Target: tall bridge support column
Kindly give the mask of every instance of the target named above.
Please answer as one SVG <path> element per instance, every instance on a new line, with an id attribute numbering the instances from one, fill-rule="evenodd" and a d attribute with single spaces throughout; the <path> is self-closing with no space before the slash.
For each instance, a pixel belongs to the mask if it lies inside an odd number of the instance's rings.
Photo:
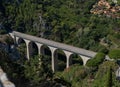
<path id="1" fill-rule="evenodd" d="M 36 41 L 36 44 L 38 48 L 38 53 L 40 56 L 41 52 L 41 48 L 43 44 L 37 43 Z"/>
<path id="2" fill-rule="evenodd" d="M 14 32 L 9 32 L 9 34 L 12 38 L 15 46 L 16 43 L 16 35 L 15 37 Z"/>
<path id="3" fill-rule="evenodd" d="M 85 66 L 88 60 L 92 58 L 90 58 L 82 55 L 79 55 L 83 61 L 83 65 Z"/>
<path id="4" fill-rule="evenodd" d="M 57 48 L 51 47 L 49 45 L 49 47 L 51 51 L 52 61 L 51 59 L 52 67 L 52 71 L 54 72 L 58 69 L 57 62 L 58 64 L 58 60 L 55 54 L 55 52 Z"/>
<path id="5" fill-rule="evenodd" d="M 19 37 L 15 37 L 15 42 L 18 46 L 19 44 L 18 42 L 19 38 Z"/>
<path id="6" fill-rule="evenodd" d="M 72 53 L 68 51 L 65 51 L 63 50 L 65 54 L 67 59 L 66 64 L 66 68 L 70 68 L 68 67 L 72 64 L 72 60 L 71 57 L 70 57 Z"/>
<path id="7" fill-rule="evenodd" d="M 9 35 L 14 39 L 15 39 L 14 32 L 9 32 Z"/>
<path id="8" fill-rule="evenodd" d="M 29 51 L 29 45 L 30 41 L 25 39 L 24 40 L 26 44 L 27 50 L 27 58 L 29 61 L 30 57 L 30 51 L 29 53 L 30 49 Z"/>

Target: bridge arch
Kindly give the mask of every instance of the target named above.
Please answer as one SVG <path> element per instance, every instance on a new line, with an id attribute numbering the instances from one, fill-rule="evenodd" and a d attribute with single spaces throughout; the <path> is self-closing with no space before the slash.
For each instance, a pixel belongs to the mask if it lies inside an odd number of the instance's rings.
<path id="1" fill-rule="evenodd" d="M 82 58 L 83 62 L 84 67 L 85 66 L 88 60 L 92 58 L 90 57 L 89 57 L 82 55 L 78 55 Z"/>
<path id="2" fill-rule="evenodd" d="M 57 68 L 56 69 L 60 71 L 63 71 L 66 67 L 67 58 L 65 52 L 64 51 L 60 49 L 57 49 L 55 50 L 53 56 L 54 54 L 54 61 L 56 62 L 55 65 Z"/>
<path id="3" fill-rule="evenodd" d="M 78 54 L 74 53 L 70 55 L 70 60 L 72 61 L 72 65 L 76 64 L 83 65 L 83 60 Z"/>
<path id="4" fill-rule="evenodd" d="M 27 47 L 26 42 L 23 38 L 19 38 L 19 36 L 16 40 L 17 44 L 17 49 L 19 50 L 20 60 L 23 61 L 26 59 L 27 59 L 27 49 L 26 51 Z"/>
<path id="5" fill-rule="evenodd" d="M 18 45 L 22 43 L 26 43 L 24 39 L 22 38 L 18 38 L 17 41 Z"/>
<path id="6" fill-rule="evenodd" d="M 33 56 L 38 55 L 38 47 L 36 43 L 32 41 L 31 40 L 28 44 L 29 52 L 29 57 L 35 57 Z"/>
<path id="7" fill-rule="evenodd" d="M 40 54 L 43 55 L 43 56 L 44 60 L 43 58 L 44 63 L 47 63 L 47 67 L 51 68 L 52 70 L 52 53 L 50 48 L 49 47 L 49 46 L 43 44 L 43 46 L 42 44 L 40 48 L 39 51 L 40 49 Z"/>
<path id="8" fill-rule="evenodd" d="M 51 50 L 49 47 L 49 46 L 43 44 L 40 49 L 39 49 L 42 55 L 52 56 L 50 55 L 52 55 Z"/>

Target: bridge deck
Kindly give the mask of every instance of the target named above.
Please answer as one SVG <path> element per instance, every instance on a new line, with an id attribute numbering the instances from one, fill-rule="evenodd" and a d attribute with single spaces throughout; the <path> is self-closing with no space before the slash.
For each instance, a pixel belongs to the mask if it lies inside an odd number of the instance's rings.
<path id="1" fill-rule="evenodd" d="M 49 40 L 42 38 L 29 35 L 14 31 L 13 34 L 18 37 L 29 40 L 35 42 L 36 42 L 47 45 L 53 47 L 57 48 L 71 52 L 79 54 L 85 56 L 90 57 L 94 57 L 96 54 L 96 52 L 91 51 L 80 48 L 65 44 L 57 42 L 50 40 Z"/>

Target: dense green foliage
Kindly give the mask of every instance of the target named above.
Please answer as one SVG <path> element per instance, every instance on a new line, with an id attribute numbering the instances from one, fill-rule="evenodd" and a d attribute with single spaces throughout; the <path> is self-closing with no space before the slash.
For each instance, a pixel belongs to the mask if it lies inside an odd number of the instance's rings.
<path id="1" fill-rule="evenodd" d="M 8 32 L 4 29 L 0 29 L 0 34 L 6 34 Z"/>
<path id="2" fill-rule="evenodd" d="M 5 72 L 6 73 L 7 73 L 8 78 L 16 84 L 17 82 L 18 87 L 20 86 L 18 85 L 22 86 L 20 84 L 26 80 L 22 78 L 24 78 L 23 69 L 24 69 L 19 63 L 15 62 L 14 61 L 10 59 L 9 53 L 8 53 L 5 51 L 1 49 L 0 50 L 0 65 Z"/>
<path id="3" fill-rule="evenodd" d="M 59 72 L 55 74 L 57 76 L 55 77 L 60 77 L 70 83 L 71 83 L 71 87 L 119 87 L 120 84 L 119 81 L 116 80 L 115 73 L 114 73 L 118 67 L 118 66 L 115 62 L 111 61 L 104 61 L 103 63 L 98 66 L 98 70 L 95 72 L 96 71 L 92 68 L 87 68 L 82 66 L 76 65 L 71 66 L 69 69 L 70 70 L 66 70 L 63 72 Z"/>
<path id="4" fill-rule="evenodd" d="M 111 83 L 110 81 L 112 81 L 112 85 L 114 85 L 111 87 L 119 87 L 120 83 L 116 80 L 115 73 L 115 72 L 118 67 L 118 65 L 113 61 L 104 61 L 102 64 L 98 65 L 98 69 L 86 67 L 78 65 L 73 65 L 67 69 L 66 69 L 62 72 L 56 72 L 55 75 L 52 73 L 50 65 L 50 57 L 38 56 L 35 57 L 30 59 L 29 61 L 25 61 L 22 63 L 18 61 L 13 61 L 9 59 L 9 55 L 5 52 L 1 50 L 0 49 L 0 54 L 1 56 L 0 61 L 0 65 L 7 74 L 11 81 L 13 81 L 16 85 L 18 87 L 27 87 L 25 86 L 34 87 L 41 87 L 46 86 L 48 87 L 48 83 L 49 85 L 49 87 L 56 87 L 59 84 L 66 85 L 64 86 L 71 87 L 86 87 L 90 86 L 95 87 L 103 87 L 106 85 L 110 85 Z M 104 55 L 100 53 L 99 52 L 99 56 L 97 53 L 97 58 L 101 58 L 100 55 Z M 110 67 L 112 68 L 109 68 Z"/>
<path id="5" fill-rule="evenodd" d="M 67 1 L 61 0 L 8 0 L 1 0 L 0 17 L 1 25 L 5 27 L 3 28 L 15 30 L 46 38 L 65 43 L 91 50 L 96 51 L 104 51 L 103 49 L 105 49 L 106 50 L 105 53 L 108 53 L 106 49 L 112 48 L 119 48 L 120 46 L 120 40 L 119 36 L 120 36 L 119 32 L 120 28 L 120 21 L 119 19 L 115 19 L 107 18 L 103 16 L 99 16 L 91 14 L 90 11 L 92 7 L 96 2 L 96 0 L 65 0 Z M 117 31 L 118 33 L 115 32 Z"/>
<path id="6" fill-rule="evenodd" d="M 48 58 L 46 58 L 41 56 L 37 57 L 38 56 L 35 57 L 30 59 L 30 61 L 26 61 L 24 65 L 25 66 L 24 69 L 25 67 L 24 71 L 25 77 L 26 78 L 30 81 L 33 86 L 39 86 L 39 84 L 43 81 L 47 81 L 45 80 L 49 78 L 50 79 L 51 79 L 53 75 L 52 72 L 51 68 L 47 66 L 49 65 L 46 64 L 48 64 L 46 59 Z"/>
<path id="7" fill-rule="evenodd" d="M 65 70 L 65 71 L 61 73 L 61 72 L 56 73 L 55 75 L 56 77 L 60 77 L 65 80 L 71 84 L 71 87 L 79 87 L 80 85 L 80 83 L 82 87 L 82 82 L 81 84 L 82 80 L 88 75 L 89 72 L 90 74 L 89 69 L 79 65 L 74 65 L 72 66 L 67 70 Z"/>
<path id="8" fill-rule="evenodd" d="M 87 68 L 84 66 L 80 66 L 80 58 L 79 58 L 73 59 L 73 63 L 77 61 L 79 65 L 75 65 L 75 64 L 68 69 L 65 69 L 66 65 L 65 59 L 63 56 L 59 56 L 58 60 L 58 66 L 64 70 L 63 72 L 58 72 L 54 75 L 51 70 L 51 57 L 39 56 L 31 57 L 29 61 L 26 61 L 26 56 L 25 44 L 23 44 L 17 48 L 20 53 L 20 60 L 9 60 L 9 54 L 0 49 L 0 65 L 7 74 L 11 81 L 13 81 L 16 85 L 16 87 L 43 87 L 47 85 L 47 87 L 57 87 L 59 83 L 67 86 L 68 87 L 102 87 L 109 86 L 112 82 L 113 87 L 119 87 L 120 83 L 116 80 L 115 76 L 115 72 L 118 66 L 113 62 L 108 61 L 104 61 L 105 54 L 109 54 L 110 58 L 116 59 L 120 59 L 120 19 L 111 18 L 100 15 L 95 15 L 90 13 L 92 6 L 99 0 L 0 0 L 0 34 L 4 34 L 11 30 L 15 30 L 21 32 L 56 41 L 91 50 L 99 52 L 95 57 L 87 62 Z M 4 41 L 10 46 L 14 42 L 9 38 Z M 120 0 L 118 0 L 118 5 L 120 4 Z M 111 3 L 112 4 L 111 0 L 107 0 Z M 111 50 L 113 49 L 119 49 L 117 50 Z M 108 68 L 111 67 L 111 69 Z"/>
<path id="9" fill-rule="evenodd" d="M 120 59 L 120 50 L 118 49 L 114 49 L 109 52 L 109 57 L 113 59 Z"/>
<path id="10" fill-rule="evenodd" d="M 112 87 L 112 71 L 111 67 L 109 67 L 107 75 L 106 87 Z"/>
<path id="11" fill-rule="evenodd" d="M 102 63 L 105 58 L 105 54 L 101 53 L 97 53 L 95 57 L 92 59 L 88 61 L 86 65 L 89 67 L 96 67 L 100 64 Z"/>
<path id="12" fill-rule="evenodd" d="M 47 85 L 47 78 L 48 79 L 52 79 L 53 75 L 53 74 L 50 67 L 47 65 L 49 65 L 48 62 L 49 62 L 47 57 L 40 56 L 36 56 L 36 57 L 30 59 L 30 61 L 25 61 L 25 59 L 23 63 L 22 61 L 22 64 L 20 60 L 22 59 L 18 60 L 11 60 L 9 55 L 5 51 L 0 49 L 0 65 L 2 68 L 7 74 L 9 78 L 9 79 L 15 83 L 17 87 L 27 87 L 25 86 L 32 87 L 37 87 L 41 86 L 42 87 L 43 85 Z M 53 82 L 49 83 L 49 80 L 48 82 L 49 84 L 53 84 L 51 83 Z M 44 83 L 45 81 L 46 83 Z"/>
<path id="13" fill-rule="evenodd" d="M 111 61 L 107 61 L 103 62 L 99 67 L 98 70 L 95 75 L 94 78 L 95 76 L 94 82 L 93 80 L 92 84 L 89 84 L 93 86 L 91 87 L 112 87 L 110 86 L 115 87 L 119 87 L 120 84 L 119 81 L 115 80 L 116 76 L 115 78 L 115 73 L 114 73 L 116 70 L 118 66 L 115 62 Z"/>

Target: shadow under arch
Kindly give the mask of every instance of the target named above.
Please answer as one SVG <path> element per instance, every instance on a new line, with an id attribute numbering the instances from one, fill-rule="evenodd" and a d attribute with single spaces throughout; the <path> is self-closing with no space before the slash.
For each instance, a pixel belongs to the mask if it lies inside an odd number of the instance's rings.
<path id="1" fill-rule="evenodd" d="M 51 51 L 50 48 L 46 45 L 42 45 L 40 49 L 39 49 L 41 53 L 41 55 L 42 55 L 46 56 L 44 55 L 49 56 L 51 57 L 52 53 L 51 55 Z"/>
<path id="2" fill-rule="evenodd" d="M 59 49 L 56 49 L 54 53 L 54 57 L 56 61 L 55 60 L 56 64 L 55 66 L 57 66 L 57 70 L 60 71 L 62 71 L 66 69 L 66 64 L 67 60 L 66 55 L 63 50 Z"/>
<path id="3" fill-rule="evenodd" d="M 52 61 L 51 63 L 52 59 L 52 53 L 49 47 L 49 46 L 43 44 L 40 49 L 39 49 L 42 56 L 42 59 L 41 60 L 44 64 L 45 65 L 51 70 L 52 70 Z"/>
<path id="4" fill-rule="evenodd" d="M 24 39 L 22 38 L 18 38 L 17 42 L 19 46 L 21 43 L 26 43 Z"/>
<path id="5" fill-rule="evenodd" d="M 32 56 L 32 58 L 36 56 L 37 54 L 38 56 L 38 47 L 36 43 L 32 41 L 31 42 L 30 41 L 28 45 L 29 51 L 29 55 L 31 59 Z"/>
<path id="6" fill-rule="evenodd" d="M 17 43 L 17 49 L 19 52 L 20 56 L 20 60 L 22 60 L 22 59 L 24 60 L 22 61 L 27 60 L 27 48 L 25 40 L 22 38 L 18 38 Z"/>
<path id="7" fill-rule="evenodd" d="M 74 64 L 83 65 L 83 61 L 81 57 L 77 54 L 74 53 L 70 55 L 70 59 L 72 62 L 71 66 L 72 65 L 76 65 Z"/>

